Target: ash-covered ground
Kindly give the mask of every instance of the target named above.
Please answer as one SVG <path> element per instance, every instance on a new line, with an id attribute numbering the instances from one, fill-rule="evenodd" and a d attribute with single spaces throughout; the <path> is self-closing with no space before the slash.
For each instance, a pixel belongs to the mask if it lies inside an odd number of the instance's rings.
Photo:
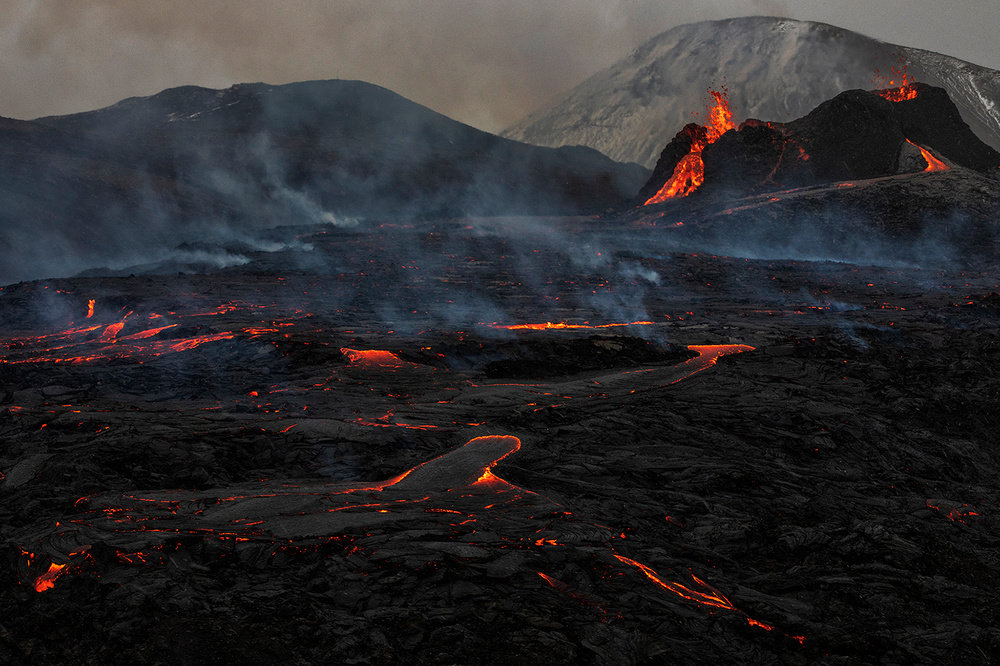
<path id="1" fill-rule="evenodd" d="M 303 664 L 576 663 L 985 664 L 1000 660 L 1000 531 L 998 431 L 1000 272 L 980 257 L 974 269 L 893 259 L 884 265 L 739 258 L 655 248 L 663 229 L 612 230 L 603 219 L 520 219 L 283 230 L 298 238 L 271 254 L 236 248 L 249 262 L 213 272 L 190 266 L 145 267 L 130 275 L 57 279 L 5 286 L 1 291 L 0 536 L 7 549 L 0 586 L 0 662 L 16 664 Z"/>

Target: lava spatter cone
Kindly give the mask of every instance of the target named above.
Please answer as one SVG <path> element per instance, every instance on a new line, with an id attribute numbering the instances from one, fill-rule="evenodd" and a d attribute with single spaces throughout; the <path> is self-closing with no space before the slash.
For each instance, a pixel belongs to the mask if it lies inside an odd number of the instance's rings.
<path id="1" fill-rule="evenodd" d="M 878 91 L 848 90 L 827 101 L 803 117 L 787 123 L 769 122 L 751 119 L 720 134 L 708 128 L 690 124 L 665 147 L 654 173 L 636 198 L 649 205 L 697 192 L 743 196 L 831 183 L 888 177 L 913 171 L 941 172 L 953 165 L 989 174 L 1000 167 L 1000 153 L 982 142 L 967 125 L 945 89 L 908 81 L 904 88 Z M 697 155 L 697 176 L 686 179 L 696 186 L 680 186 L 676 174 L 686 171 L 692 155 Z M 908 160 L 906 156 L 916 147 L 922 160 Z"/>

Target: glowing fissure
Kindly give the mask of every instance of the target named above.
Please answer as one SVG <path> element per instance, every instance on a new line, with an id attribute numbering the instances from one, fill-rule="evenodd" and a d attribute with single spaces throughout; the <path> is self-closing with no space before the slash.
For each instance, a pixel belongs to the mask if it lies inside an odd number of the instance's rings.
<path id="1" fill-rule="evenodd" d="M 705 591 L 699 591 L 681 584 L 665 581 L 658 576 L 650 567 L 613 552 L 614 557 L 622 562 L 638 569 L 648 578 L 661 587 L 681 597 L 705 606 L 725 609 L 740 612 L 719 590 L 717 590 L 692 574 L 693 581 Z"/>
<path id="2" fill-rule="evenodd" d="M 738 608 L 720 591 L 691 573 L 692 579 L 697 588 L 673 582 L 663 580 L 656 572 L 646 565 L 613 552 L 613 556 L 621 562 L 637 569 L 658 586 L 682 598 L 710 608 L 717 608 L 738 613 L 744 616 L 750 626 L 757 627 L 769 632 L 775 629 L 773 625 L 754 619 Z M 802 644 L 806 641 L 805 636 L 795 636 L 787 635 Z M 553 581 L 543 575 L 546 580 L 555 587 Z"/>
<path id="3" fill-rule="evenodd" d="M 704 127 L 705 131 L 704 136 L 692 137 L 692 142 L 688 154 L 683 157 L 675 167 L 671 177 L 654 196 L 648 199 L 644 205 L 661 203 L 671 198 L 688 196 L 704 183 L 704 165 L 702 154 L 704 148 L 713 143 L 728 131 L 738 129 L 732 119 L 734 115 L 729 105 L 727 90 L 724 88 L 720 91 L 707 91 L 715 100 L 715 105 L 708 111 L 708 124 Z"/>
<path id="4" fill-rule="evenodd" d="M 147 359 L 169 353 L 189 351 L 207 343 L 236 338 L 240 334 L 252 337 L 279 331 L 273 328 L 251 328 L 222 332 L 208 333 L 178 340 L 149 340 L 164 332 L 180 326 L 176 323 L 157 326 L 126 335 L 120 335 L 133 313 L 128 311 L 120 321 L 106 325 L 99 324 L 80 328 L 73 328 L 56 333 L 33 337 L 13 338 L 1 345 L 15 352 L 0 358 L 0 364 L 57 363 L 84 363 L 121 358 Z M 95 300 L 90 300 L 87 317 L 92 317 Z M 164 319 L 161 315 L 151 314 L 149 320 Z M 93 332 L 102 329 L 101 335 L 93 337 Z M 219 312 L 203 313 L 212 314 L 228 311 L 224 309 Z"/>

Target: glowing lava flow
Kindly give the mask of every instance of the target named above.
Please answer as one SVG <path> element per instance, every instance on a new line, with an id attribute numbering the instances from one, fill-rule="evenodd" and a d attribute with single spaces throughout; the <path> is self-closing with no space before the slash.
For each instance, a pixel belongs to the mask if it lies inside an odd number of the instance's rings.
<path id="1" fill-rule="evenodd" d="M 738 610 L 722 593 L 695 576 L 691 576 L 697 584 L 706 591 L 698 591 L 681 584 L 662 580 L 651 568 L 636 561 L 614 553 L 614 557 L 622 562 L 638 569 L 647 577 L 659 586 L 681 597 L 702 605 L 736 611 Z"/>
<path id="2" fill-rule="evenodd" d="M 90 318 L 94 315 L 96 300 L 91 298 L 88 302 L 88 310 L 86 318 Z"/>
<path id="3" fill-rule="evenodd" d="M 0 342 L 0 349 L 10 349 L 11 353 L 0 355 L 0 364 L 59 363 L 84 363 L 127 358 L 142 361 L 167 354 L 192 350 L 207 343 L 236 338 L 239 333 L 252 337 L 277 332 L 275 328 L 251 328 L 241 329 L 237 332 L 207 332 L 187 338 L 169 340 L 153 339 L 161 333 L 179 327 L 177 323 L 155 326 L 133 333 L 121 335 L 127 324 L 133 329 L 137 318 L 130 311 L 117 322 L 70 329 L 56 333 L 32 337 L 20 337 Z M 89 300 L 87 319 L 93 317 L 95 300 Z M 148 319 L 162 324 L 164 318 L 160 314 L 151 314 Z M 94 332 L 104 328 L 99 335 Z"/>
<path id="4" fill-rule="evenodd" d="M 692 351 L 698 352 L 698 356 L 691 359 L 678 367 L 683 370 L 689 370 L 683 376 L 670 383 L 675 384 L 714 365 L 721 356 L 755 350 L 755 348 L 747 345 L 736 344 L 728 345 L 694 345 L 687 347 Z"/>
<path id="5" fill-rule="evenodd" d="M 502 325 L 495 322 L 491 324 L 483 324 L 493 328 L 507 330 L 551 330 L 574 329 L 595 329 L 645 325 L 654 325 L 653 321 L 634 321 L 626 323 L 616 323 L 595 325 L 583 324 L 569 324 L 561 322 L 557 323 L 550 322 L 531 324 Z"/>
<path id="6" fill-rule="evenodd" d="M 273 483 L 244 484 L 219 491 L 157 491 L 141 494 L 85 497 L 91 508 L 82 516 L 55 526 L 48 536 L 40 540 L 46 550 L 59 553 L 61 543 L 99 541 L 115 547 L 119 563 L 149 562 L 142 552 L 158 550 L 173 536 L 191 534 L 237 541 L 270 541 L 279 549 L 297 541 L 310 543 L 336 538 L 349 528 L 417 519 L 425 522 L 429 513 L 449 523 L 451 514 L 460 514 L 466 523 L 478 513 L 510 503 L 545 505 L 550 512 L 554 507 L 549 500 L 492 475 L 492 467 L 521 448 L 521 441 L 515 436 L 497 435 L 472 438 L 463 446 L 418 465 L 390 479 L 374 483 L 301 485 Z M 66 564 L 51 564 L 43 574 L 28 574 L 36 554 L 22 549 L 23 581 L 40 593 L 53 588 L 58 577 L 95 562 L 77 557 L 91 549 L 86 545 L 64 556 L 72 561 Z"/>
<path id="7" fill-rule="evenodd" d="M 38 592 L 43 592 L 53 588 L 56 580 L 65 570 L 69 564 L 61 564 L 51 563 L 48 570 L 40 576 L 34 580 L 33 588 Z"/>
<path id="8" fill-rule="evenodd" d="M 729 105 L 727 92 L 724 88 L 721 92 L 710 90 L 708 91 L 716 101 L 715 106 L 709 110 L 709 121 L 707 127 L 699 127 L 704 133 L 692 133 L 690 150 L 675 167 L 672 175 L 656 194 L 646 201 L 644 205 L 661 203 L 671 198 L 688 196 L 704 183 L 704 163 L 702 159 L 702 151 L 728 131 L 737 129 L 733 119 L 733 113 Z"/>
<path id="9" fill-rule="evenodd" d="M 656 572 L 649 567 L 632 559 L 613 553 L 614 557 L 621 562 L 637 569 L 658 586 L 682 598 L 710 608 L 718 608 L 742 614 L 751 627 L 757 627 L 769 632 L 775 629 L 773 625 L 754 619 L 731 603 L 729 599 L 718 590 L 696 576 L 692 574 L 691 577 L 700 590 L 692 588 L 682 584 L 663 580 Z M 801 646 L 806 640 L 805 636 L 792 635 L 786 634 L 789 638 L 795 639 Z"/>
<path id="10" fill-rule="evenodd" d="M 412 368 L 423 367 L 418 364 L 402 360 L 397 354 L 384 350 L 358 350 L 347 348 L 340 348 L 341 353 L 347 356 L 352 366 L 364 369 L 382 369 L 395 370 L 403 368 Z"/>
<path id="11" fill-rule="evenodd" d="M 114 324 L 109 325 L 98 339 L 97 343 L 109 343 L 114 342 L 115 339 L 124 327 L 127 319 L 133 313 L 130 312 L 124 316 L 121 321 Z"/>
<path id="12" fill-rule="evenodd" d="M 929 151 L 907 139 L 907 143 L 918 148 L 927 164 L 924 172 L 940 172 L 950 170 L 950 167 L 946 164 L 932 155 Z"/>

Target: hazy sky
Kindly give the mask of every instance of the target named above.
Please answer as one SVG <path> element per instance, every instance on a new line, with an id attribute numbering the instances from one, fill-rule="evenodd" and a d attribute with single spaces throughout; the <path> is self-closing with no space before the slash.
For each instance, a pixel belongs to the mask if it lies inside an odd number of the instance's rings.
<path id="1" fill-rule="evenodd" d="M 220 88 L 239 82 L 283 83 L 300 80 L 334 78 L 359 79 L 382 85 L 456 119 L 490 131 L 498 131 L 628 53 L 646 39 L 682 23 L 747 15 L 779 15 L 836 24 L 890 42 L 942 52 L 1000 70 L 1000 53 L 995 36 L 1000 28 L 1000 0 L 545 0 L 131 0 L 0 0 L 0 115 L 24 119 L 98 108 L 130 96 L 153 94 L 167 87 L 189 84 Z"/>

